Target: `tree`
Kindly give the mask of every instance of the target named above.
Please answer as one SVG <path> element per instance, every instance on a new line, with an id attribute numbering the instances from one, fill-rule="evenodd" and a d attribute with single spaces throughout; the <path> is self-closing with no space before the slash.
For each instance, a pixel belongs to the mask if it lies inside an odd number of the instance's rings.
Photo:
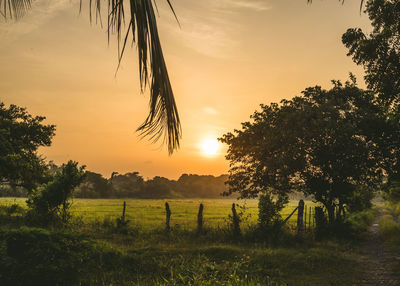
<path id="1" fill-rule="evenodd" d="M 400 67 L 400 2 L 393 0 L 369 0 L 366 4 L 366 12 L 370 18 L 373 29 L 371 33 L 365 34 L 360 28 L 354 28 L 348 29 L 342 37 L 342 41 L 348 49 L 348 55 L 352 57 L 355 63 L 364 67 L 365 73 L 365 80 L 369 88 L 377 94 L 382 110 L 385 115 L 385 120 L 384 124 L 376 128 L 375 140 L 383 154 L 384 168 L 385 172 L 388 176 L 388 183 L 392 183 L 396 186 L 396 181 L 400 181 Z M 387 190 L 392 189 L 388 186 Z"/>
<path id="2" fill-rule="evenodd" d="M 137 129 L 142 136 L 150 136 L 150 140 L 157 141 L 163 137 L 163 142 L 167 143 L 169 153 L 172 154 L 179 146 L 179 141 L 181 137 L 181 126 L 172 88 L 169 78 L 167 69 L 159 37 L 156 17 L 154 9 L 155 1 L 151 0 L 107 0 L 107 23 L 108 41 L 111 35 L 115 33 L 118 44 L 118 53 L 119 63 L 121 62 L 129 37 L 137 44 L 139 63 L 139 69 L 142 92 L 149 84 L 150 88 L 150 110 L 145 122 Z M 31 7 L 33 0 L 9 0 L 0 2 L 0 12 L 3 17 L 15 18 L 17 19 L 23 16 Z M 102 5 L 102 1 L 99 0 L 95 1 L 89 1 L 90 17 L 91 21 L 93 12 L 96 18 L 101 17 Z M 125 26 L 125 6 L 127 1 L 129 4 L 129 10 L 127 26 Z M 166 0 L 175 16 L 176 16 L 172 6 L 170 0 Z"/>
<path id="3" fill-rule="evenodd" d="M 220 140 L 229 146 L 227 157 L 231 166 L 228 183 L 231 192 L 238 192 L 243 197 L 255 197 L 261 194 L 272 195 L 277 199 L 276 203 L 281 202 L 292 189 L 302 190 L 306 195 L 312 195 L 316 201 L 321 202 L 328 211 L 330 222 L 334 222 L 334 210 L 337 205 L 342 209 L 345 204 L 350 204 L 357 186 L 364 186 L 368 189 L 381 183 L 381 154 L 371 136 L 375 125 L 381 121 L 379 109 L 373 93 L 356 88 L 354 76 L 352 82 L 346 82 L 345 87 L 339 81 L 333 81 L 334 87 L 327 91 L 318 86 L 305 89 L 302 95 L 289 100 L 282 100 L 281 104 L 261 105 L 261 112 L 256 111 L 251 117 L 253 121 L 242 123 L 242 130 L 236 130 L 223 136 Z"/>
<path id="4" fill-rule="evenodd" d="M 84 181 L 80 184 L 75 192 L 75 197 L 82 198 L 106 198 L 111 196 L 111 186 L 109 183 L 109 181 L 100 174 L 94 172 L 86 171 L 85 173 L 85 177 Z"/>
<path id="5" fill-rule="evenodd" d="M 12 104 L 8 108 L 0 101 L 0 183 L 6 183 L 15 186 L 21 186 L 31 191 L 39 184 L 44 183 L 48 179 L 47 172 L 47 167 L 42 158 L 38 156 L 37 149 L 42 146 L 50 146 L 51 140 L 55 133 L 55 126 L 42 124 L 46 117 L 40 116 L 31 116 L 25 109 Z"/>
<path id="6" fill-rule="evenodd" d="M 371 33 L 367 35 L 359 28 L 351 28 L 341 37 L 344 44 L 348 49 L 348 55 L 352 57 L 354 62 L 364 67 L 366 73 L 365 78 L 368 88 L 376 92 L 379 96 L 380 101 L 389 107 L 393 103 L 397 104 L 400 99 L 400 34 L 400 2 L 396 0 L 369 0 L 366 4 L 366 12 L 370 18 L 373 29 Z"/>
<path id="7" fill-rule="evenodd" d="M 33 213 L 39 219 L 41 223 L 49 223 L 59 219 L 63 222 L 67 221 L 69 217 L 69 212 L 68 212 L 70 205 L 69 201 L 73 196 L 74 189 L 84 180 L 85 175 L 84 170 L 85 166 L 78 167 L 78 162 L 69 161 L 67 164 L 64 164 L 49 183 L 43 185 L 32 193 L 27 202 Z"/>
<path id="8" fill-rule="evenodd" d="M 144 181 L 142 176 L 137 172 L 130 172 L 123 175 L 115 173 L 114 172 L 110 180 L 111 190 L 111 196 L 119 198 L 138 197 L 143 189 Z"/>

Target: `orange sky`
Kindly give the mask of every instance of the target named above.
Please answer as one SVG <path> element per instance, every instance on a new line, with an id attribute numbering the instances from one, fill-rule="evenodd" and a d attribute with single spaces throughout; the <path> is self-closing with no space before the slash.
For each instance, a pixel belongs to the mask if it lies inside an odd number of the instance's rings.
<path id="1" fill-rule="evenodd" d="M 182 173 L 212 174 L 217 175 L 228 172 L 228 163 L 224 158 L 225 147 L 221 146 L 216 156 L 204 156 L 200 149 L 203 139 L 216 138 L 240 126 L 259 105 L 298 95 L 305 87 L 319 84 L 329 89 L 331 79 L 347 80 L 348 71 L 354 72 L 362 83 L 362 70 L 348 58 L 339 38 L 350 27 L 361 27 L 369 31 L 368 18 L 359 14 L 359 1 L 345 1 L 344 6 L 335 0 L 314 1 L 310 6 L 303 0 L 174 0 L 173 4 L 180 20 L 181 28 L 177 25 L 163 0 L 158 1 L 160 10 L 159 27 L 165 55 L 181 118 L 183 130 L 181 149 L 172 156 L 168 156 L 166 149 L 140 139 L 135 130 L 146 117 L 148 104 L 147 94 L 140 94 L 135 47 L 127 51 L 118 75 L 114 77 L 117 61 L 116 43 L 107 46 L 105 29 L 91 24 L 85 11 L 79 16 L 79 0 L 37 0 L 32 11 L 18 23 L 0 23 L 0 100 L 26 107 L 30 113 L 47 116 L 47 122 L 58 125 L 52 147 L 39 150 L 47 159 L 59 164 L 71 159 L 86 165 L 89 170 L 101 173 L 107 177 L 114 171 L 121 172 L 138 171 L 146 178 L 158 175 L 176 179 Z"/>

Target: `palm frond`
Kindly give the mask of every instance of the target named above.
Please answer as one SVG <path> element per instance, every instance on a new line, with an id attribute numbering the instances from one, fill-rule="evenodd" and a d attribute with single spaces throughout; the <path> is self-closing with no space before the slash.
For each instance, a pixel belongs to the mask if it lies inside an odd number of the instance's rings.
<path id="1" fill-rule="evenodd" d="M 118 46 L 118 69 L 123 57 L 128 41 L 129 36 L 132 35 L 132 41 L 137 44 L 139 63 L 140 81 L 142 93 L 149 85 L 150 91 L 149 113 L 144 123 L 137 129 L 142 136 L 149 136 L 152 141 L 157 141 L 163 137 L 163 142 L 167 144 L 169 153 L 172 154 L 174 150 L 178 149 L 181 136 L 181 126 L 172 88 L 162 50 L 158 32 L 156 15 L 153 8 L 156 4 L 155 0 L 107 0 L 107 26 L 108 42 L 110 39 L 111 35 L 116 35 Z M 1 12 L 5 18 L 21 18 L 29 8 L 34 0 L 0 0 L 0 8 Z M 97 20 L 102 26 L 101 13 L 102 0 L 88 0 L 90 21 L 93 22 L 93 14 Z M 129 2 L 130 13 L 127 25 L 125 25 L 125 10 L 124 3 Z M 166 0 L 169 6 L 179 25 L 177 17 L 170 0 Z M 80 10 L 81 12 L 83 0 L 80 0 Z M 122 34 L 125 34 L 123 41 Z"/>
<path id="2" fill-rule="evenodd" d="M 149 114 L 144 122 L 138 129 L 142 136 L 149 136 L 154 143 L 163 137 L 163 143 L 166 143 L 170 154 L 179 147 L 179 141 L 181 137 L 181 126 L 172 88 L 169 77 L 159 37 L 157 25 L 157 21 L 154 9 L 155 1 L 149 0 L 129 0 L 130 9 L 129 22 L 125 26 L 125 9 L 123 0 L 108 0 L 108 40 L 111 34 L 115 34 L 118 42 L 118 67 L 122 60 L 128 41 L 129 36 L 132 35 L 132 41 L 137 44 L 139 63 L 139 73 L 142 93 L 149 84 L 150 90 Z M 100 1 L 96 1 L 93 8 L 100 12 Z M 166 0 L 175 16 L 176 15 L 169 0 Z M 122 33 L 125 33 L 124 39 L 122 41 Z"/>
<path id="3" fill-rule="evenodd" d="M 0 0 L 0 10 L 1 15 L 5 18 L 13 18 L 18 19 L 24 16 L 27 10 L 31 9 L 31 5 L 33 0 Z"/>

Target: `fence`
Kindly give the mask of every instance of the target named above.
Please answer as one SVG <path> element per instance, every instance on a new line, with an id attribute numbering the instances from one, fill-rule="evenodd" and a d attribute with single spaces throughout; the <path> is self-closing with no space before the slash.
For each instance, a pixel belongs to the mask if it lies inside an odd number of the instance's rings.
<path id="1" fill-rule="evenodd" d="M 228 214 L 230 217 L 228 224 L 234 221 L 233 225 L 238 225 L 236 232 L 240 233 L 240 227 L 246 227 L 246 224 L 252 224 L 256 223 L 258 216 L 258 209 L 256 203 L 251 204 L 250 208 L 246 208 L 247 214 L 254 217 L 248 220 L 243 219 L 243 209 L 236 210 L 237 205 L 233 203 L 232 207 L 229 207 L 229 202 L 219 202 L 214 200 L 208 204 L 196 203 L 192 200 L 190 204 L 183 200 L 179 204 L 174 200 L 171 205 L 167 202 L 159 200 L 154 202 L 145 200 L 128 204 L 124 201 L 117 204 L 109 204 L 110 201 L 105 200 L 106 203 L 93 204 L 92 200 L 88 206 L 81 202 L 82 206 L 71 210 L 76 214 L 79 215 L 84 219 L 100 219 L 102 215 L 121 219 L 123 221 L 127 218 L 130 222 L 150 228 L 158 228 L 164 225 L 166 230 L 170 231 L 172 227 L 178 227 L 196 230 L 201 233 L 204 227 L 219 227 L 227 224 Z M 297 206 L 287 208 L 281 214 L 284 224 L 301 235 L 305 232 L 309 232 L 314 230 L 316 226 L 315 213 L 315 207 L 311 205 L 306 205 L 302 199 Z"/>

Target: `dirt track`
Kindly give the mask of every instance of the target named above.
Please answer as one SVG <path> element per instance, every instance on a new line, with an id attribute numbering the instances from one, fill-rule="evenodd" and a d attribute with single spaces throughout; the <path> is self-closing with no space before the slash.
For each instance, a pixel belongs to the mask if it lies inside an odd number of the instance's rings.
<path id="1" fill-rule="evenodd" d="M 400 258 L 398 254 L 392 252 L 385 246 L 383 241 L 379 234 L 379 220 L 384 214 L 381 208 L 379 214 L 370 228 L 369 233 L 366 239 L 362 244 L 361 255 L 362 262 L 365 267 L 365 273 L 364 278 L 359 285 L 400 285 L 400 272 L 393 269 L 393 264 Z"/>

